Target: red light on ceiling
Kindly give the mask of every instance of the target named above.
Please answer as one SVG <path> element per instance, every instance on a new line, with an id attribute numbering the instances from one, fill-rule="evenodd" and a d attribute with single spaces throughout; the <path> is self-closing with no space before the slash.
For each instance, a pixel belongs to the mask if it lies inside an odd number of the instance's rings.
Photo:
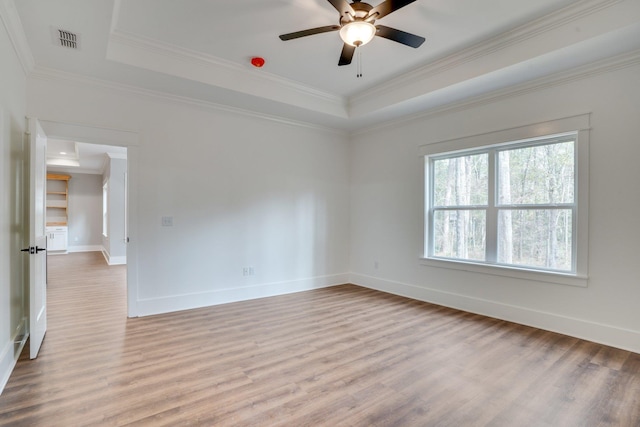
<path id="1" fill-rule="evenodd" d="M 251 59 L 251 63 L 254 67 L 259 68 L 263 67 L 265 63 L 265 59 L 261 57 L 252 57 Z"/>

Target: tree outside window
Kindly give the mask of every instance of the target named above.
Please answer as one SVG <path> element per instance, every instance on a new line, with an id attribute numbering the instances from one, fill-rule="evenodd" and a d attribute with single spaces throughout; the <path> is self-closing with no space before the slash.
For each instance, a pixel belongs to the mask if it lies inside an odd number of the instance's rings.
<path id="1" fill-rule="evenodd" d="M 470 150 L 427 156 L 428 214 L 428 257 L 564 272 L 576 272 L 575 242 L 576 192 L 576 149 L 577 133 L 516 142 Z"/>

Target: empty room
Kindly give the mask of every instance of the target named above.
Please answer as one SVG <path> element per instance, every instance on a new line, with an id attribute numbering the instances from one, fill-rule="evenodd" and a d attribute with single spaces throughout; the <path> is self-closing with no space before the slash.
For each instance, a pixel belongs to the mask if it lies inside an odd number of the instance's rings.
<path id="1" fill-rule="evenodd" d="M 636 0 L 384 0 L 373 2 L 334 0 L 0 0 L 0 425 L 396 426 L 640 426 L 640 190 L 640 2 Z M 82 168 L 82 149 L 94 152 L 104 146 L 104 160 L 93 173 Z M 78 205 L 95 216 L 82 226 Z M 46 163 L 53 155 L 63 162 L 60 170 Z M 91 197 L 83 199 L 78 189 L 91 187 Z M 64 163 L 71 149 L 79 164 Z M 118 182 L 118 204 L 110 194 Z"/>

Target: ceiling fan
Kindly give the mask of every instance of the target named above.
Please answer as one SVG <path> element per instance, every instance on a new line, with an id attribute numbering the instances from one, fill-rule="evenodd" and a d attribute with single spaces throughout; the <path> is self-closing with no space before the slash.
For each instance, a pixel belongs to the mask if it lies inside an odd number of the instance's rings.
<path id="1" fill-rule="evenodd" d="M 414 48 L 420 47 L 426 38 L 382 25 L 374 25 L 375 21 L 417 0 L 386 0 L 374 7 L 360 0 L 354 0 L 351 4 L 344 0 L 327 0 L 340 14 L 339 25 L 326 26 L 280 35 L 280 39 L 284 41 L 327 32 L 338 31 L 344 43 L 338 65 L 341 66 L 350 64 L 357 47 L 364 45 L 376 36 L 382 37 Z"/>

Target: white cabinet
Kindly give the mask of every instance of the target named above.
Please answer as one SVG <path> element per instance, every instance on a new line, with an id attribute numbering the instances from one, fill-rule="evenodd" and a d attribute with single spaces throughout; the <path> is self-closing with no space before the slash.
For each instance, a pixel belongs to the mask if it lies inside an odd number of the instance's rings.
<path id="1" fill-rule="evenodd" d="M 60 226 L 58 227 L 46 227 L 47 239 L 47 250 L 50 252 L 66 252 L 68 244 L 68 228 Z"/>

